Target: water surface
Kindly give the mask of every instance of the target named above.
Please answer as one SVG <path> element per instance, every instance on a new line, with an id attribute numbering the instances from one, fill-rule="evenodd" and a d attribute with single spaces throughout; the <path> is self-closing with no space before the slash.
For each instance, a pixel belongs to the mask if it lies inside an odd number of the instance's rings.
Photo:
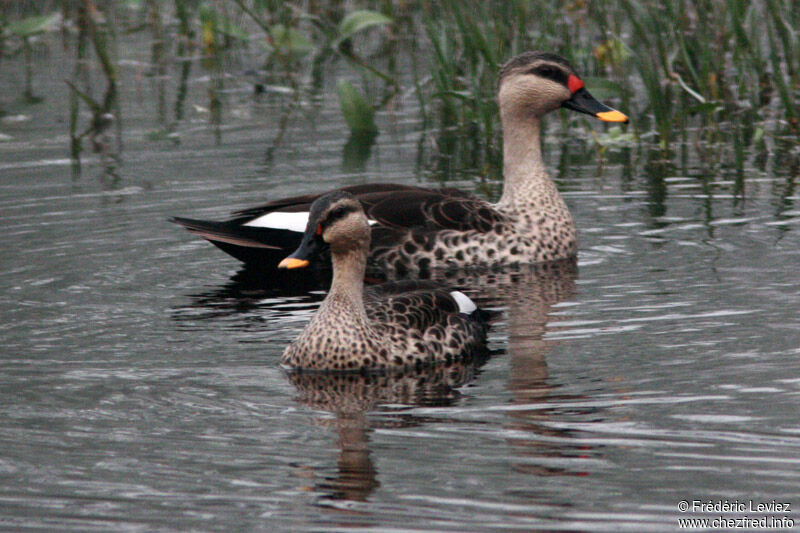
<path id="1" fill-rule="evenodd" d="M 412 102 L 379 116 L 380 134 L 362 171 L 344 168 L 345 128 L 332 90 L 313 108 L 294 115 L 279 145 L 273 145 L 286 96 L 251 97 L 245 82 L 231 84 L 221 133 L 213 131 L 201 109 L 179 126 L 180 143 L 150 140 L 154 83 L 125 88 L 124 158 L 114 177 L 104 173 L 101 157 L 85 153 L 82 176 L 73 178 L 67 154 L 65 111 L 54 104 L 67 90 L 55 75 L 43 105 L 5 104 L 30 120 L 1 123 L 10 140 L 0 143 L 0 205 L 3 231 L 0 342 L 0 524 L 6 529 L 59 530 L 518 530 L 542 529 L 659 531 L 677 527 L 681 499 L 777 501 L 800 505 L 800 413 L 796 407 L 800 388 L 800 209 L 792 175 L 748 169 L 746 199 L 736 199 L 723 167 L 710 170 L 699 163 L 655 169 L 641 151 L 610 152 L 600 166 L 587 129 L 604 126 L 579 120 L 566 133 L 553 120 L 544 149 L 581 231 L 578 264 L 456 279 L 486 306 L 502 311 L 489 337 L 494 356 L 482 368 L 457 367 L 433 376 L 411 374 L 398 379 L 302 379 L 285 374 L 277 365 L 283 348 L 301 330 L 323 295 L 320 290 L 271 291 L 267 273 L 241 271 L 239 263 L 166 221 L 172 214 L 215 219 L 270 198 L 365 182 L 425 183 L 431 174 L 418 156 L 423 133 Z M 189 101 L 202 105 L 205 88 L 200 72 L 190 80 Z M 0 86 L 7 95 L 20 92 L 10 77 L 3 76 Z M 454 184 L 473 191 L 477 186 L 466 176 Z"/>

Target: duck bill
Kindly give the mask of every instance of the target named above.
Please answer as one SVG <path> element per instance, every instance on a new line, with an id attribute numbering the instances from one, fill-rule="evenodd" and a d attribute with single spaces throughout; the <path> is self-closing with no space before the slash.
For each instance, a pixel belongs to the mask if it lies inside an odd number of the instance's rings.
<path id="1" fill-rule="evenodd" d="M 296 269 L 303 268 L 307 267 L 310 263 L 310 261 L 296 258 L 292 257 L 286 257 L 278 264 L 278 268 L 285 269 Z"/>
<path id="2" fill-rule="evenodd" d="M 608 122 L 617 122 L 628 123 L 628 117 L 624 114 L 599 102 L 583 87 L 574 92 L 571 98 L 562 104 L 563 107 L 594 116 L 599 119 Z"/>
<path id="3" fill-rule="evenodd" d="M 320 246 L 317 241 L 316 236 L 307 232 L 297 250 L 284 259 L 278 264 L 278 268 L 285 269 L 297 269 L 306 267 L 310 264 L 310 260 L 318 253 Z"/>

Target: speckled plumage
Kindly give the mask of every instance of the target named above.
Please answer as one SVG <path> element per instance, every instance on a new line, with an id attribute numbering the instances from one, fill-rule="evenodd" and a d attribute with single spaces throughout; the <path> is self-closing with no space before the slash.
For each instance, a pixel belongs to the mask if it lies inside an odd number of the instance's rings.
<path id="1" fill-rule="evenodd" d="M 604 106 L 590 96 L 568 62 L 553 53 L 527 52 L 509 60 L 502 68 L 498 78 L 498 99 L 504 134 L 504 189 L 501 199 L 495 204 L 453 189 L 434 190 L 402 185 L 382 184 L 354 186 L 343 188 L 358 199 L 372 223 L 372 249 L 368 259 L 370 267 L 393 276 L 420 275 L 433 269 L 548 262 L 576 256 L 577 234 L 572 215 L 545 169 L 540 146 L 540 118 L 563 105 L 605 120 L 626 120 L 623 115 Z M 238 213 L 238 217 L 223 223 L 206 223 L 181 219 L 175 220 L 245 262 L 276 262 L 274 251 L 284 254 L 290 250 L 285 243 L 296 242 L 297 234 L 289 235 L 289 231 L 254 226 L 254 222 L 269 215 L 307 211 L 309 204 L 321 195 L 313 194 L 274 202 Z"/>
<path id="2" fill-rule="evenodd" d="M 366 320 L 362 320 L 350 307 L 350 303 L 335 297 L 326 300 L 308 326 L 285 351 L 281 361 L 290 367 L 317 370 L 355 371 L 427 366 L 471 357 L 483 348 L 485 336 L 485 326 L 474 319 L 460 315 L 448 291 L 426 289 L 391 296 L 365 296 L 364 304 Z"/>
<path id="3" fill-rule="evenodd" d="M 317 312 L 301 333 L 285 350 L 281 360 L 283 364 L 296 369 L 328 371 L 382 371 L 394 369 L 417 368 L 471 358 L 485 351 L 486 324 L 478 319 L 479 313 L 463 314 L 458 303 L 449 291 L 438 287 L 432 282 L 407 281 L 384 284 L 364 290 L 363 283 L 370 237 L 367 219 L 358 201 L 347 193 L 335 192 L 314 202 L 301 247 L 282 265 L 300 264 L 320 251 L 322 241 L 330 246 L 333 265 L 333 278 L 330 290 Z"/>
<path id="4" fill-rule="evenodd" d="M 497 213 L 492 224 L 488 228 L 463 231 L 453 230 L 428 231 L 424 229 L 410 230 L 384 244 L 379 241 L 373 246 L 370 256 L 370 265 L 377 270 L 388 271 L 395 275 L 425 275 L 434 269 L 547 262 L 572 257 L 577 252 L 577 238 L 571 215 L 567 209 L 540 214 L 535 218 L 528 212 L 515 206 L 501 214 Z"/>

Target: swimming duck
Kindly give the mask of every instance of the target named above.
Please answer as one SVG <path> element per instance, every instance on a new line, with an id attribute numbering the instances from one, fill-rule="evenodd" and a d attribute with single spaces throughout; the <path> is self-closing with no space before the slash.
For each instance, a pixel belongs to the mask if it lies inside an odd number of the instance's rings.
<path id="1" fill-rule="evenodd" d="M 372 248 L 369 255 L 370 264 L 383 272 L 391 271 L 400 276 L 411 274 L 422 275 L 432 268 L 543 262 L 573 257 L 577 251 L 576 230 L 571 213 L 545 169 L 540 146 L 540 118 L 561 106 L 611 122 L 627 122 L 627 116 L 593 99 L 571 65 L 562 57 L 552 53 L 526 52 L 511 59 L 500 70 L 498 82 L 498 101 L 503 129 L 504 187 L 500 201 L 494 204 L 455 189 L 430 189 L 406 185 L 382 184 L 350 186 L 342 189 L 358 199 L 366 213 L 372 230 Z M 174 221 L 242 261 L 270 267 L 297 245 L 309 217 L 309 205 L 322 194 L 311 194 L 276 201 L 235 213 L 233 219 L 222 222 L 200 221 L 175 217 Z"/>
<path id="2" fill-rule="evenodd" d="M 408 280 L 363 288 L 371 237 L 369 221 L 359 201 L 347 191 L 335 191 L 316 200 L 311 204 L 308 223 L 299 248 L 279 263 L 279 268 L 293 269 L 307 267 L 326 247 L 331 251 L 333 276 L 330 289 L 315 315 L 300 334 L 283 352 L 281 363 L 297 370 L 370 372 L 409 368 L 422 368 L 441 363 L 449 363 L 473 358 L 484 352 L 487 328 L 483 312 L 462 292 L 445 290 L 431 282 Z"/>

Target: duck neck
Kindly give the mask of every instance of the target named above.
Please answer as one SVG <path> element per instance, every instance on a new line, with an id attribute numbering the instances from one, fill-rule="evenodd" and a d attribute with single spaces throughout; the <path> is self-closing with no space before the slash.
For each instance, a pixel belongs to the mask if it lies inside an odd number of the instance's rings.
<path id="1" fill-rule="evenodd" d="M 335 311 L 340 315 L 339 320 L 348 320 L 365 326 L 368 322 L 363 300 L 363 282 L 365 274 L 367 257 L 367 250 L 363 249 L 351 250 L 344 251 L 332 251 L 333 278 L 330 289 L 320 311 Z"/>
<path id="2" fill-rule="evenodd" d="M 500 111 L 503 128 L 504 178 L 504 188 L 498 207 L 511 209 L 550 204 L 554 195 L 559 203 L 563 203 L 553 183 L 547 173 L 542 156 L 539 117 L 522 116 L 518 113 Z"/>

